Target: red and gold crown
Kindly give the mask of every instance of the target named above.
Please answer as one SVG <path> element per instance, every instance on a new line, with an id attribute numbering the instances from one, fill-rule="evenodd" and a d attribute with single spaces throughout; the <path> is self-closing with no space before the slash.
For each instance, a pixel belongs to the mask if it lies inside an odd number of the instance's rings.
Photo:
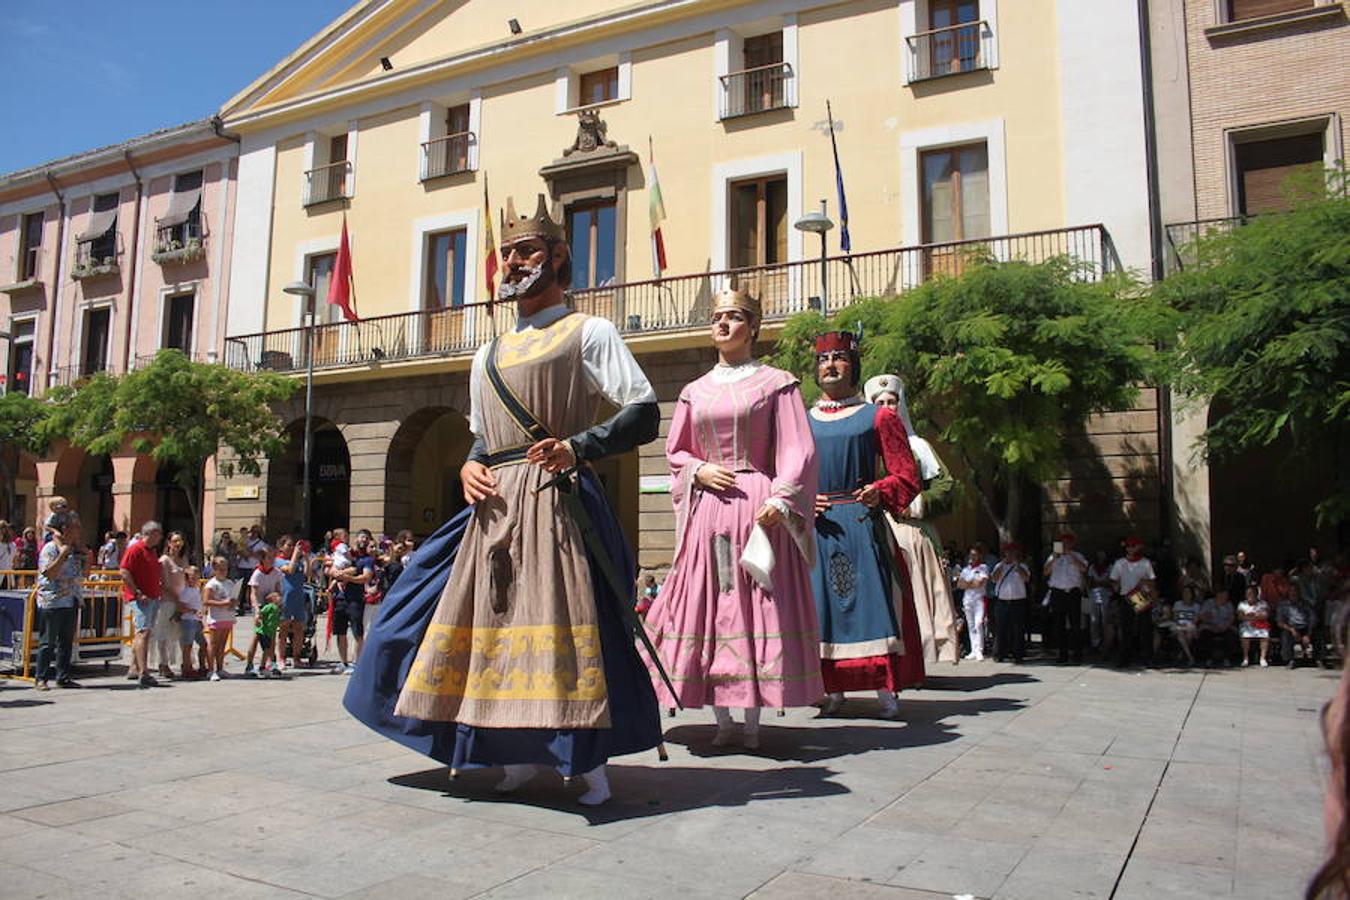
<path id="1" fill-rule="evenodd" d="M 854 333 L 846 331 L 835 331 L 818 334 L 815 338 L 815 350 L 816 354 L 837 351 L 850 352 L 855 352 L 859 350 L 859 342 Z"/>
<path id="2" fill-rule="evenodd" d="M 566 242 L 562 227 L 554 221 L 549 213 L 547 203 L 543 194 L 538 194 L 537 209 L 534 215 L 530 217 L 518 216 L 514 207 L 512 198 L 508 197 L 506 204 L 506 220 L 503 227 L 502 245 L 508 246 L 526 237 L 538 237 L 553 242 Z"/>

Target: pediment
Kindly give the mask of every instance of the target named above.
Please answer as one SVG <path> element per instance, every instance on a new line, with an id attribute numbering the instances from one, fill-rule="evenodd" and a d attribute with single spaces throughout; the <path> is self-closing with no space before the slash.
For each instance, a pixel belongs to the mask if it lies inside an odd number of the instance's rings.
<path id="1" fill-rule="evenodd" d="M 362 0 L 224 105 L 220 115 L 228 118 L 305 96 L 367 83 L 471 50 L 523 39 L 567 23 L 630 7 L 612 0 L 516 0 L 506 5 L 494 0 Z M 522 35 L 511 35 L 508 23 L 511 17 L 521 22 Z M 382 57 L 390 60 L 391 71 L 383 69 Z"/>

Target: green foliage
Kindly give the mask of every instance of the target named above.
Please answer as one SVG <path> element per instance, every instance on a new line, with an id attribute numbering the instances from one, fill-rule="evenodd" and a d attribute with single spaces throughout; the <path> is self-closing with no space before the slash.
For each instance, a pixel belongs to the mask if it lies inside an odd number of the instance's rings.
<path id="1" fill-rule="evenodd" d="M 1065 258 L 1036 264 L 973 258 L 959 277 L 936 277 L 900 297 L 859 300 L 834 316 L 830 326 L 855 330 L 860 322 L 865 332 L 863 378 L 890 371 L 904 378 L 912 416 L 934 428 L 942 441 L 954 446 L 967 462 L 988 512 L 1005 531 L 1007 520 L 994 511 L 1016 503 L 992 504 L 993 485 L 1010 486 L 1025 478 L 1043 482 L 1058 472 L 1064 461 L 1064 439 L 1095 413 L 1130 407 L 1139 386 L 1154 377 L 1155 343 L 1171 326 L 1171 318 L 1133 283 L 1117 275 L 1097 282 Z M 805 314 L 788 320 L 774 361 L 813 383 L 814 361 L 808 339 L 826 324 L 818 314 Z"/>
<path id="2" fill-rule="evenodd" d="M 1203 236 L 1191 250 L 1196 261 L 1156 286 L 1158 299 L 1178 310 L 1183 335 L 1170 354 L 1173 382 L 1189 402 L 1219 401 L 1197 449 L 1207 457 L 1230 457 L 1246 449 L 1269 444 L 1282 436 L 1290 437 L 1299 454 L 1321 444 L 1344 452 L 1350 408 L 1350 200 L 1344 168 L 1317 174 L 1314 191 L 1306 183 L 1292 185 L 1297 202 L 1289 213 L 1254 217 L 1239 228 Z M 1324 523 L 1342 522 L 1350 511 L 1350 484 L 1343 472 L 1339 483 L 1318 511 Z"/>
<path id="3" fill-rule="evenodd" d="M 0 447 L 12 447 L 34 454 L 43 454 L 47 446 L 43 425 L 48 415 L 48 407 L 40 401 L 19 392 L 11 392 L 0 396 Z"/>

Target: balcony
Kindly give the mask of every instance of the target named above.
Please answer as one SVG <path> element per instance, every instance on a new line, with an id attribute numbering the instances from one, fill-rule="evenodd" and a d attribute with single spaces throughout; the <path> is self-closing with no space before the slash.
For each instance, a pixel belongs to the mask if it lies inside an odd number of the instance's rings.
<path id="1" fill-rule="evenodd" d="M 307 207 L 349 197 L 347 187 L 348 176 L 351 171 L 351 164 L 345 160 L 311 169 L 305 172 L 305 183 L 303 205 Z"/>
<path id="2" fill-rule="evenodd" d="M 986 21 L 981 20 L 932 30 L 907 37 L 907 79 L 911 83 L 990 68 L 993 50 L 992 31 Z"/>
<path id="3" fill-rule="evenodd" d="M 706 329 L 714 294 L 729 283 L 746 288 L 762 300 L 765 321 L 774 322 L 810 308 L 830 314 L 857 297 L 898 295 L 935 276 L 958 273 L 971 254 L 988 254 L 998 259 L 1038 262 L 1066 255 L 1081 264 L 1084 278 L 1096 279 L 1121 268 L 1108 232 L 1101 224 L 965 241 L 907 247 L 827 258 L 824 272 L 827 302 L 822 302 L 822 265 L 819 259 L 618 284 L 571 292 L 571 305 L 581 312 L 610 319 L 626 337 L 684 333 Z M 310 358 L 316 371 L 434 358 L 467 357 L 497 332 L 509 331 L 515 324 L 514 305 L 475 303 L 456 308 L 393 314 L 354 322 L 323 323 L 310 330 L 300 327 L 227 338 L 223 363 L 232 369 L 303 373 Z"/>
<path id="4" fill-rule="evenodd" d="M 476 136 L 471 132 L 465 131 L 438 138 L 422 143 L 422 158 L 420 180 L 425 181 L 471 171 L 470 149 L 476 142 Z"/>
<path id="5" fill-rule="evenodd" d="M 156 236 L 151 255 L 152 260 L 162 266 L 179 265 L 197 261 L 205 257 L 205 238 L 204 228 L 200 215 L 196 215 L 181 224 L 156 226 Z"/>
<path id="6" fill-rule="evenodd" d="M 794 77 L 791 65 L 784 61 L 756 67 L 719 76 L 721 90 L 720 119 L 727 119 L 750 115 L 788 107 L 792 105 L 792 82 Z"/>
<path id="7" fill-rule="evenodd" d="M 77 243 L 76 257 L 70 272 L 70 277 L 74 280 L 81 281 L 113 276 L 120 273 L 120 267 L 117 260 L 115 242 L 101 238 Z"/>
<path id="8" fill-rule="evenodd" d="M 1233 216 L 1167 224 L 1165 228 L 1167 246 L 1165 250 L 1165 270 L 1168 275 L 1195 266 L 1199 261 L 1199 251 L 1198 242 L 1203 238 L 1228 233 L 1246 223 L 1250 217 L 1246 216 Z"/>

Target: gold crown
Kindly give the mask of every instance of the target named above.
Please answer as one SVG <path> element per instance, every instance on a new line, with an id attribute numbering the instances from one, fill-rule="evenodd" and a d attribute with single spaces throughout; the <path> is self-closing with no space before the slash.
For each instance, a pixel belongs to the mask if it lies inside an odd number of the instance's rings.
<path id="1" fill-rule="evenodd" d="M 506 221 L 503 228 L 503 245 L 509 245 L 527 237 L 539 237 L 551 242 L 565 242 L 563 228 L 551 218 L 544 195 L 539 193 L 535 215 L 531 217 L 517 216 L 512 198 L 508 197 L 506 204 Z"/>
<path id="2" fill-rule="evenodd" d="M 747 292 L 737 288 L 727 287 L 719 291 L 713 299 L 712 309 L 713 313 L 723 309 L 738 309 L 748 313 L 758 320 L 762 317 L 762 307 L 760 301 L 754 298 Z"/>

